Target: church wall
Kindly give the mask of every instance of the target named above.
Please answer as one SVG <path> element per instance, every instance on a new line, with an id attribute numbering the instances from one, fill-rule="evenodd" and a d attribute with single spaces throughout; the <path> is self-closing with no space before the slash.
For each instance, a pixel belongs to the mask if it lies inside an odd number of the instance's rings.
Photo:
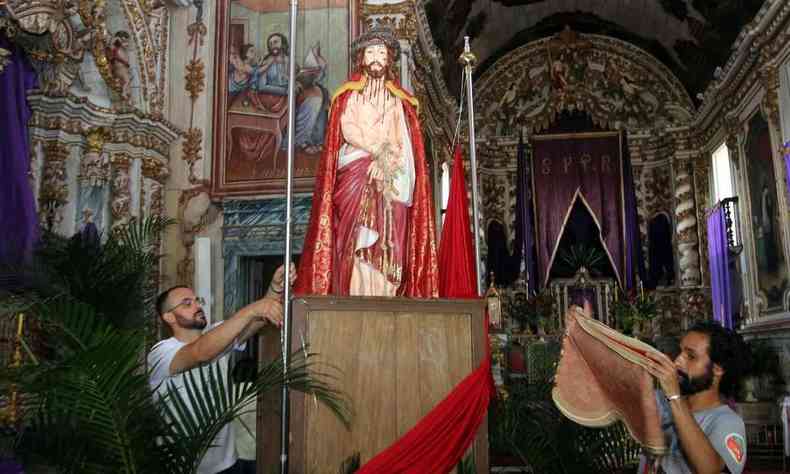
<path id="1" fill-rule="evenodd" d="M 790 108 L 788 67 L 790 28 L 790 4 L 766 2 L 751 24 L 746 26 L 736 42 L 733 55 L 704 93 L 704 100 L 695 118 L 695 124 L 710 174 L 710 153 L 723 141 L 727 144 L 734 170 L 734 178 L 739 204 L 738 224 L 741 231 L 743 250 L 737 259 L 742 285 L 744 318 L 739 329 L 749 338 L 766 339 L 779 353 L 786 382 L 790 380 L 790 287 L 782 283 L 790 280 L 790 219 L 783 144 L 790 136 Z M 777 268 L 769 271 L 767 266 L 765 240 L 760 223 L 764 214 L 775 214 L 775 239 Z M 763 159 L 756 158 L 754 150 L 749 144 L 749 129 L 761 119 L 767 124 L 771 144 Z M 773 171 L 774 180 L 766 192 L 758 193 L 755 187 L 768 170 Z M 767 205 L 776 206 L 775 212 L 763 212 Z M 767 289 L 779 288 L 769 294 Z"/>

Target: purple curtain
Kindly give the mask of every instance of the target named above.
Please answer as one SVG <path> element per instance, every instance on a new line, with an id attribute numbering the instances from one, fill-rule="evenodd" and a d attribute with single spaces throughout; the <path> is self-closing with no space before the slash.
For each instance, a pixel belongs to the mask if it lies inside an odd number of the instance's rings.
<path id="1" fill-rule="evenodd" d="M 790 192 L 790 140 L 784 144 L 784 158 L 786 170 L 786 183 L 789 194 Z"/>
<path id="2" fill-rule="evenodd" d="M 12 43 L 0 31 L 0 48 L 11 51 L 10 61 L 0 73 L 0 130 L 0 264 L 19 264 L 31 256 L 33 247 L 38 235 L 38 223 L 33 194 L 28 177 L 29 165 L 29 151 L 27 123 L 31 113 L 27 103 L 26 92 L 36 85 L 35 75 L 29 61 L 19 46 Z"/>
<path id="3" fill-rule="evenodd" d="M 576 200 L 580 200 L 595 220 L 600 233 L 602 244 L 621 283 L 625 268 L 623 213 L 622 171 L 620 136 L 574 137 L 534 140 L 532 170 L 534 178 L 535 224 L 538 230 L 537 259 L 540 273 L 545 286 L 561 238 L 571 211 Z"/>
<path id="4" fill-rule="evenodd" d="M 524 266 L 528 279 L 528 294 L 535 294 L 541 285 L 538 275 L 534 247 L 534 234 L 532 210 L 532 189 L 527 158 L 526 146 L 523 141 L 523 136 L 520 136 L 517 154 L 516 214 L 514 255 L 520 267 L 523 258 Z"/>
<path id="5" fill-rule="evenodd" d="M 732 310 L 732 299 L 728 261 L 728 250 L 727 231 L 723 207 L 717 206 L 709 215 L 707 220 L 708 232 L 708 243 L 709 259 L 712 294 L 713 315 L 715 320 L 720 322 L 725 328 L 733 329 Z"/>

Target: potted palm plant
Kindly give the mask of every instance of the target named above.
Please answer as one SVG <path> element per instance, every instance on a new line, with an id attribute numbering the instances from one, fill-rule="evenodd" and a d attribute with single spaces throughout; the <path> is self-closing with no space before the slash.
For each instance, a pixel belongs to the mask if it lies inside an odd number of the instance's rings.
<path id="1" fill-rule="evenodd" d="M 626 295 L 619 296 L 613 303 L 610 310 L 618 328 L 625 334 L 636 337 L 649 338 L 650 336 L 648 326 L 657 315 L 658 313 L 656 301 L 649 293 L 633 291 Z"/>
<path id="2" fill-rule="evenodd" d="M 286 381 L 291 389 L 313 393 L 343 420 L 348 420 L 348 404 L 340 393 L 328 385 L 322 375 L 312 370 L 312 357 L 294 353 L 291 364 L 284 368 L 280 359 L 261 369 L 250 382 L 232 384 L 217 365 L 188 378 L 185 393 L 170 392 L 170 404 L 153 400 L 143 355 L 152 321 L 145 315 L 158 288 L 151 275 L 158 261 L 158 236 L 171 221 L 156 218 L 132 221 L 128 228 L 108 236 L 104 243 L 46 235 L 31 267 L 17 270 L 1 280 L 9 283 L 0 290 L 0 314 L 12 315 L 23 312 L 41 328 L 42 340 L 36 350 L 27 349 L 23 365 L 0 369 L 2 390 L 14 389 L 20 393 L 22 422 L 14 427 L 18 435 L 17 456 L 25 464 L 37 462 L 67 473 L 193 473 L 221 427 L 255 405 L 253 401 L 260 392 L 280 389 Z M 187 404 L 202 408 L 193 412 L 181 409 Z"/>

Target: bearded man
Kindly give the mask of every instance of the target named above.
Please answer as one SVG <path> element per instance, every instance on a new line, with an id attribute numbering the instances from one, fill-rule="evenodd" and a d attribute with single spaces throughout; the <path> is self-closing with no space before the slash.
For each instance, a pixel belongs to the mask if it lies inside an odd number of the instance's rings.
<path id="1" fill-rule="evenodd" d="M 248 305 L 230 317 L 207 327 L 207 322 L 203 309 L 204 301 L 196 295 L 190 287 L 176 286 L 161 293 L 156 302 L 156 310 L 173 336 L 156 343 L 146 358 L 150 367 L 149 382 L 155 397 L 166 399 L 170 390 L 184 391 L 186 387 L 185 375 L 192 370 L 200 370 L 208 364 L 219 361 L 224 364 L 233 350 L 244 350 L 245 341 L 267 324 L 282 326 L 283 312 L 281 301 L 284 290 L 284 277 L 285 269 L 283 265 L 276 270 L 265 297 Z M 219 432 L 198 466 L 197 474 L 236 474 L 238 468 L 234 434 L 229 425 L 225 425 Z M 193 410 L 187 400 L 187 409 Z"/>
<path id="2" fill-rule="evenodd" d="M 350 47 L 357 69 L 350 79 L 334 94 L 323 154 L 318 169 L 310 222 L 305 240 L 295 291 L 301 294 L 379 296 L 438 297 L 438 285 L 433 208 L 423 143 L 417 116 L 418 101 L 397 84 L 393 67 L 401 47 L 389 28 L 376 27 L 359 37 Z"/>
<path id="3" fill-rule="evenodd" d="M 652 363 L 648 370 L 658 381 L 661 387 L 657 394 L 663 429 L 670 451 L 664 456 L 653 459 L 646 456 L 641 459 L 639 474 L 718 474 L 724 472 L 740 474 L 745 467 L 747 447 L 744 422 L 740 416 L 724 403 L 723 396 L 732 396 L 737 388 L 740 375 L 744 369 L 745 349 L 739 335 L 713 321 L 699 323 L 692 327 L 681 340 L 681 351 L 674 361 L 663 355 L 659 361 Z"/>

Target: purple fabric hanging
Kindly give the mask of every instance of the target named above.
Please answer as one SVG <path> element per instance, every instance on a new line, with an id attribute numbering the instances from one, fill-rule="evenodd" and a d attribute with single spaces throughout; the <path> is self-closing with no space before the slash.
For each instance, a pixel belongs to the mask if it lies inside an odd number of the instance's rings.
<path id="1" fill-rule="evenodd" d="M 540 139 L 536 136 L 533 142 L 532 172 L 534 176 L 535 224 L 538 229 L 537 260 L 542 283 L 547 285 L 551 267 L 555 260 L 557 248 L 566 226 L 568 218 L 577 200 L 586 207 L 594 219 L 600 233 L 601 243 L 617 276 L 618 282 L 622 284 L 625 267 L 623 220 L 622 168 L 620 138 L 615 134 L 606 136 L 555 138 Z"/>
<path id="2" fill-rule="evenodd" d="M 790 193 L 790 140 L 784 144 L 784 159 L 786 170 L 786 182 L 788 193 Z"/>
<path id="3" fill-rule="evenodd" d="M 38 223 L 33 194 L 28 177 L 29 165 L 29 148 L 27 123 L 31 114 L 26 95 L 29 90 L 36 86 L 36 77 L 28 59 L 20 47 L 12 43 L 0 31 L 0 47 L 11 51 L 10 61 L 0 73 L 0 140 L 0 264 L 19 264 L 31 256 L 33 247 L 38 237 Z"/>
<path id="4" fill-rule="evenodd" d="M 719 321 L 726 328 L 733 329 L 732 310 L 732 299 L 728 261 L 728 244 L 724 210 L 721 206 L 717 206 L 710 214 L 707 219 L 708 233 L 708 243 L 713 312 L 714 320 Z"/>
<path id="5" fill-rule="evenodd" d="M 540 280 L 538 276 L 534 244 L 534 236 L 532 210 L 532 189 L 527 160 L 526 146 L 523 141 L 523 136 L 520 136 L 517 152 L 517 178 L 516 191 L 517 195 L 514 255 L 517 259 L 519 267 L 523 257 L 528 280 L 529 295 L 536 294 L 540 286 Z"/>
<path id="6" fill-rule="evenodd" d="M 624 289 L 627 292 L 636 287 L 636 281 L 634 277 L 638 276 L 641 281 L 645 281 L 645 268 L 640 234 L 639 229 L 635 185 L 631 163 L 626 132 L 622 132 L 622 146 L 623 168 L 625 229 L 626 239 L 624 243 L 625 261 Z"/>

